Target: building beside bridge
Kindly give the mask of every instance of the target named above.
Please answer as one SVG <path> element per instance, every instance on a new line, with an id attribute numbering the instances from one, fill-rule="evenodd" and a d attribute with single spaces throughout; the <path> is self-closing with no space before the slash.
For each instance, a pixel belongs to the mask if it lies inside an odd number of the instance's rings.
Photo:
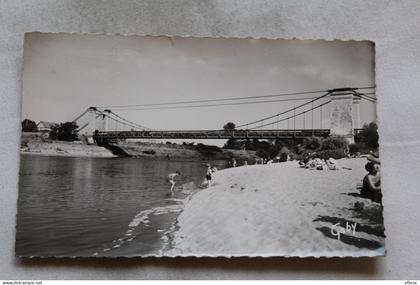
<path id="1" fill-rule="evenodd" d="M 38 131 L 43 132 L 49 132 L 51 131 L 53 127 L 57 127 L 59 124 L 53 122 L 41 121 L 39 123 L 38 121 L 37 127 Z"/>

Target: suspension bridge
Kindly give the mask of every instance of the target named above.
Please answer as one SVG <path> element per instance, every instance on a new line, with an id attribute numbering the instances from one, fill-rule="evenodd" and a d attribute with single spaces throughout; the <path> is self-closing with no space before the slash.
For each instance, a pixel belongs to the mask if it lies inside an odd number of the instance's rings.
<path id="1" fill-rule="evenodd" d="M 185 101 L 152 104 L 112 106 L 119 111 L 192 108 L 224 106 L 231 105 L 254 104 L 293 101 L 304 101 L 299 104 L 281 112 L 252 121 L 240 124 L 233 129 L 195 130 L 156 130 L 128 120 L 107 107 L 90 107 L 73 120 L 79 127 L 78 131 L 98 143 L 124 139 L 256 139 L 301 139 L 306 137 L 315 136 L 325 137 L 330 136 L 342 136 L 353 142 L 360 131 L 360 104 L 361 100 L 376 104 L 374 87 L 359 87 L 357 88 L 338 88 L 327 90 L 257 96 Z M 292 98 L 289 96 L 300 95 L 308 95 L 311 94 L 317 95 L 307 98 Z M 276 99 L 265 100 L 269 97 L 279 97 L 285 96 L 290 98 L 284 99 Z M 323 125 L 326 118 L 329 122 L 328 126 Z M 287 123 L 287 127 L 280 128 L 279 125 Z M 298 120 L 301 120 L 301 124 L 297 127 Z M 258 101 L 248 101 L 251 99 L 258 99 Z"/>

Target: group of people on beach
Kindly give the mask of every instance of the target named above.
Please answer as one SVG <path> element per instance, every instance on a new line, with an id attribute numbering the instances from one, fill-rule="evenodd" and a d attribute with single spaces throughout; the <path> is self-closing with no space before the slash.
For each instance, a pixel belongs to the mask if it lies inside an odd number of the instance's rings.
<path id="1" fill-rule="evenodd" d="M 250 164 L 247 159 L 243 160 L 243 164 L 241 165 L 237 162 L 235 158 L 231 158 L 233 159 L 228 160 L 227 167 L 230 168 L 234 168 L 239 166 L 243 166 L 252 165 L 252 163 Z M 266 158 L 255 158 L 255 165 L 260 165 L 274 163 L 275 161 L 275 159 L 269 160 Z"/>
<path id="2" fill-rule="evenodd" d="M 238 166 L 236 159 L 232 158 L 232 159 L 228 161 L 228 168 L 233 168 Z"/>
<path id="3" fill-rule="evenodd" d="M 368 172 L 363 179 L 361 191 L 360 193 L 361 197 L 366 198 L 378 203 L 382 203 L 381 180 L 381 174 L 380 167 L 381 163 L 380 163 L 378 150 L 374 150 L 366 157 L 368 161 L 365 167 L 366 171 Z"/>
<path id="4" fill-rule="evenodd" d="M 362 198 L 366 198 L 378 203 L 382 203 L 381 182 L 381 178 L 379 154 L 377 149 L 371 151 L 366 157 L 368 161 L 365 166 L 366 171 L 368 172 L 363 179 L 362 186 L 360 189 L 360 195 Z M 304 158 L 299 161 L 299 167 L 314 170 L 333 170 L 346 169 L 351 170 L 350 168 L 340 167 L 335 159 L 331 158 L 327 159 L 323 159 L 316 157 L 316 153 L 307 153 Z M 359 152 L 354 156 L 349 156 L 349 158 L 357 158 L 362 156 Z"/>
<path id="5" fill-rule="evenodd" d="M 311 153 L 313 154 L 306 154 L 304 158 L 303 159 L 299 161 L 299 167 L 304 168 L 312 170 L 330 170 L 349 169 L 344 167 L 339 167 L 338 163 L 337 162 L 334 158 L 323 159 L 316 157 L 316 153 Z"/>
<path id="6" fill-rule="evenodd" d="M 204 187 L 208 187 L 213 177 L 212 174 L 219 170 L 218 169 L 210 164 L 206 164 L 207 168 L 205 178 L 201 186 Z M 166 181 L 171 184 L 170 191 L 170 195 L 173 196 L 174 194 L 174 188 L 176 183 L 175 180 L 176 177 L 181 175 L 180 171 L 177 171 L 173 173 L 169 173 L 166 178 Z"/>
<path id="7" fill-rule="evenodd" d="M 381 178 L 379 154 L 377 150 L 374 150 L 366 157 L 368 161 L 365 167 L 366 171 L 368 172 L 363 179 L 360 195 L 364 198 L 366 198 L 378 203 L 382 203 L 381 182 Z M 317 158 L 315 154 L 307 154 L 299 163 L 300 167 L 313 170 L 332 170 L 347 169 L 351 170 L 350 168 L 340 167 L 335 159 L 332 158 L 326 159 Z M 213 174 L 217 171 L 217 168 L 208 163 L 204 181 L 201 186 L 204 187 L 209 187 L 213 178 Z M 182 174 L 178 171 L 168 174 L 166 181 L 171 184 L 170 190 L 170 194 L 174 195 L 175 177 L 176 177 Z M 229 161 L 229 167 L 237 167 L 237 163 L 235 159 Z M 247 166 L 247 163 L 243 164 Z"/>

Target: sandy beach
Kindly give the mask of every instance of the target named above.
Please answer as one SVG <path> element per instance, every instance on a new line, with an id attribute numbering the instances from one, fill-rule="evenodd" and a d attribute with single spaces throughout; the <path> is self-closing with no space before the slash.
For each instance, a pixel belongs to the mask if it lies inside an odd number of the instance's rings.
<path id="1" fill-rule="evenodd" d="M 210 187 L 196 194 L 187 202 L 183 211 L 179 216 L 172 236 L 170 249 L 163 255 L 172 256 L 297 256 L 303 257 L 308 256 L 376 256 L 385 254 L 381 209 L 380 205 L 357 196 L 357 188 L 365 174 L 364 166 L 367 160 L 360 158 L 338 160 L 339 166 L 351 168 L 351 170 L 325 171 L 312 170 L 299 168 L 296 161 L 266 165 L 253 165 L 227 169 L 214 174 L 214 179 Z M 347 223 L 355 227 L 354 231 L 344 232 Z M 339 241 L 336 233 L 342 230 Z"/>

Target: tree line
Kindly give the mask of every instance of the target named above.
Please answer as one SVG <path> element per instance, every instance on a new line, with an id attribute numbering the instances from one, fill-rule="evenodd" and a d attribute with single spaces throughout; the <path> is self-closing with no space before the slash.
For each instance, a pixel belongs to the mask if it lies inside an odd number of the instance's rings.
<path id="1" fill-rule="evenodd" d="M 349 144 L 345 138 L 341 137 L 318 137 L 314 136 L 305 138 L 303 140 L 289 139 L 280 139 L 268 141 L 267 140 L 249 139 L 244 140 L 231 138 L 225 144 L 222 148 L 229 149 L 239 149 L 256 151 L 256 155 L 262 158 L 272 159 L 278 156 L 282 153 L 286 153 L 298 159 L 308 153 L 312 153 L 316 152 L 318 157 L 325 158 L 342 158 L 348 155 L 353 155 L 358 153 L 362 154 L 370 152 L 369 150 L 378 148 L 379 144 L 378 128 L 376 122 L 372 122 L 364 125 L 362 129 L 355 138 L 355 143 Z M 229 122 L 223 126 L 225 131 L 232 131 L 236 129 L 236 124 Z"/>
<path id="2" fill-rule="evenodd" d="M 74 122 L 65 122 L 51 126 L 51 130 L 49 132 L 49 138 L 53 140 L 68 141 L 74 141 L 78 140 L 78 125 Z M 39 130 L 36 123 L 29 119 L 24 119 L 21 123 L 22 132 L 38 132 Z"/>

